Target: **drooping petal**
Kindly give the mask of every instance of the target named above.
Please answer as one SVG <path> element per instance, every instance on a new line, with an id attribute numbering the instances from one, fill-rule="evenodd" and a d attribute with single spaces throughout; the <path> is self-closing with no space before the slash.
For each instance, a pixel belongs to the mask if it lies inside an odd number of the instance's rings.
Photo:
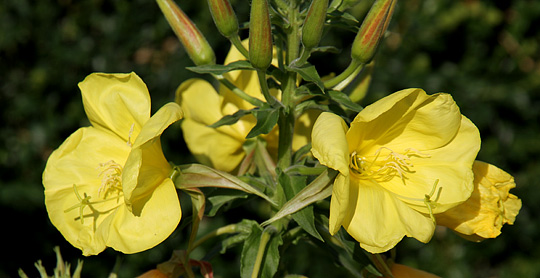
<path id="1" fill-rule="evenodd" d="M 344 227 L 360 244 L 362 248 L 372 253 L 378 253 L 385 252 L 394 247 L 404 236 L 413 237 L 422 242 L 426 243 L 431 239 L 435 226 L 433 222 L 429 217 L 422 214 L 411 208 L 393 195 L 393 194 L 374 183 L 367 181 L 358 182 L 352 174 L 349 202 L 350 209 L 347 214 L 343 222 Z"/>
<path id="2" fill-rule="evenodd" d="M 172 181 L 167 178 L 153 190 L 139 216 L 131 213 L 126 206 L 120 207 L 112 221 L 107 240 L 107 245 L 117 250 L 128 254 L 140 252 L 152 248 L 164 240 L 176 229 L 181 217 L 181 210 L 176 190 Z"/>
<path id="3" fill-rule="evenodd" d="M 135 142 L 126 162 L 123 173 L 123 188 L 126 204 L 133 213 L 138 216 L 146 203 L 150 198 L 155 189 L 167 178 L 171 168 L 163 154 L 160 141 L 160 137 L 164 130 L 173 123 L 179 120 L 182 116 L 182 112 L 180 106 L 175 103 L 168 103 L 155 113 L 145 124 Z"/>
<path id="4" fill-rule="evenodd" d="M 465 238 L 475 241 L 479 241 L 488 238 L 495 238 L 501 233 L 501 229 L 504 224 L 508 224 L 512 225 L 521 207 L 521 200 L 514 195 L 509 193 L 509 190 L 515 187 L 514 178 L 509 174 L 493 165 L 476 160 L 473 166 L 474 176 L 474 190 L 470 198 L 462 204 L 435 216 L 439 225 L 448 227 L 465 236 Z"/>
<path id="5" fill-rule="evenodd" d="M 150 98 L 147 87 L 144 83 L 135 73 L 125 74 L 116 74 L 94 73 L 85 78 L 79 85 L 82 94 L 84 107 L 87 115 L 93 126 L 99 129 L 110 130 L 127 142 L 132 138 L 136 137 L 142 126 L 150 118 Z"/>
<path id="6" fill-rule="evenodd" d="M 53 152 L 49 158 L 43 174 L 43 183 L 45 190 L 45 204 L 52 223 L 72 245 L 83 250 L 83 254 L 88 255 L 97 254 L 105 249 L 105 239 L 94 235 L 94 230 L 109 229 L 102 224 L 113 213 L 113 209 L 123 204 L 123 198 L 115 198 L 119 192 L 107 193 L 103 187 L 104 171 L 112 162 L 122 166 L 129 152 L 129 146 L 119 138 L 111 133 L 90 127 L 77 129 L 58 149 Z M 89 201 L 96 203 L 83 208 L 83 220 L 80 219 L 81 213 L 80 206 L 81 202 L 76 195 L 77 193 L 81 199 L 91 195 Z M 109 201 L 101 201 L 105 199 L 112 199 Z"/>
<path id="7" fill-rule="evenodd" d="M 349 148 L 346 134 L 348 127 L 342 118 L 332 113 L 327 112 L 323 112 L 317 119 L 313 127 L 312 134 L 312 154 L 318 159 L 320 163 L 338 171 L 344 175 L 349 175 Z"/>

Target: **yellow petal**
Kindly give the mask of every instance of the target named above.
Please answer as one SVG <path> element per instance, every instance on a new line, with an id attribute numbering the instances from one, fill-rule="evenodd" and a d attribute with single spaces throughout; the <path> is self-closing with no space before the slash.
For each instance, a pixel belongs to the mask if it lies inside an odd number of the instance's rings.
<path id="1" fill-rule="evenodd" d="M 303 114 L 296 120 L 294 129 L 293 144 L 292 149 L 297 150 L 307 144 L 311 141 L 311 135 L 314 123 L 318 117 L 322 113 L 318 110 L 309 110 Z"/>
<path id="2" fill-rule="evenodd" d="M 365 250 L 372 253 L 380 253 L 388 251 L 396 245 L 404 236 L 413 237 L 420 241 L 425 243 L 430 240 L 435 228 L 433 221 L 427 216 L 420 213 L 408 206 L 388 191 L 382 188 L 378 184 L 362 181 L 361 183 L 351 175 L 351 184 L 348 213 L 344 220 L 343 225 L 347 232 L 356 239 Z"/>
<path id="3" fill-rule="evenodd" d="M 152 248 L 164 240 L 176 229 L 181 217 L 181 211 L 177 193 L 173 182 L 167 178 L 153 190 L 152 194 L 146 203 L 139 216 L 137 216 L 130 212 L 125 205 L 120 207 L 111 223 L 110 231 L 107 240 L 107 245 L 117 250 L 128 254 L 140 252 Z"/>
<path id="4" fill-rule="evenodd" d="M 475 241 L 479 241 L 488 238 L 495 238 L 501 233 L 501 229 L 504 224 L 513 224 L 518 213 L 521 207 L 521 200 L 514 195 L 509 193 L 509 190 L 515 187 L 514 178 L 510 175 L 497 167 L 487 163 L 479 161 L 475 161 L 473 168 L 474 174 L 474 190 L 471 196 L 466 202 L 443 213 L 435 215 L 438 224 L 448 227 L 465 236 L 472 236 L 467 238 Z"/>
<path id="5" fill-rule="evenodd" d="M 439 94 L 428 96 L 422 89 L 406 89 L 390 95 L 364 108 L 357 116 L 351 124 L 351 128 L 347 136 L 349 142 L 356 142 L 349 146 L 351 152 L 355 150 L 359 153 L 373 153 L 383 146 L 389 147 L 395 151 L 400 151 L 410 148 L 422 151 L 441 147 L 452 140 L 460 126 L 461 116 L 459 109 L 449 94 Z"/>
<path id="6" fill-rule="evenodd" d="M 345 135 L 348 128 L 343 119 L 332 113 L 324 112 L 317 118 L 312 131 L 312 154 L 318 159 L 320 163 L 338 171 L 344 175 L 349 175 L 349 149 L 347 140 Z"/>
<path id="7" fill-rule="evenodd" d="M 402 196 L 413 198 L 420 198 L 431 191 L 434 181 L 438 180 L 436 195 L 440 187 L 440 194 L 436 201 L 437 205 L 433 207 L 433 213 L 438 213 L 443 212 L 467 200 L 472 192 L 474 176 L 471 167 L 480 148 L 480 136 L 477 128 L 470 120 L 463 116 L 460 127 L 456 135 L 452 141 L 443 147 L 429 151 L 424 151 L 431 156 L 428 158 L 415 160 L 414 165 L 415 173 L 408 175 L 407 186 L 395 187 L 400 189 L 393 192 Z M 428 213 L 426 206 L 422 201 L 408 202 L 421 212 Z M 438 196 L 433 196 L 432 201 Z"/>
<path id="8" fill-rule="evenodd" d="M 171 168 L 163 154 L 160 141 L 160 136 L 167 127 L 181 118 L 182 112 L 179 106 L 175 103 L 168 103 L 155 113 L 145 124 L 135 142 L 125 164 L 122 178 L 123 182 L 123 189 L 126 203 L 129 208 L 137 217 L 155 189 L 163 180 L 167 178 Z"/>
<path id="9" fill-rule="evenodd" d="M 334 182 L 332 190 L 332 194 L 330 207 L 329 224 L 329 232 L 333 235 L 338 232 L 341 227 L 346 215 L 351 208 L 349 207 L 350 193 L 350 176 L 346 175 L 338 174 Z"/>
<path id="10" fill-rule="evenodd" d="M 191 79 L 182 83 L 177 90 L 176 95 L 176 102 L 181 105 L 182 110 L 185 114 L 184 117 L 205 126 L 208 126 L 215 123 L 226 115 L 222 113 L 222 98 L 215 91 L 211 84 L 201 79 Z M 220 132 L 228 134 L 230 136 L 238 138 L 238 140 L 243 140 L 249 131 L 249 130 L 244 134 L 232 127 L 236 125 L 227 125 L 219 128 Z M 239 109 L 228 109 L 233 111 L 226 111 L 233 113 Z"/>
<path id="11" fill-rule="evenodd" d="M 191 152 L 197 159 L 200 162 L 222 171 L 231 172 L 238 166 L 245 155 L 242 146 L 245 140 L 244 139 L 240 140 L 236 137 L 232 137 L 228 134 L 199 123 L 186 118 L 181 122 L 184 138 Z"/>
<path id="12" fill-rule="evenodd" d="M 100 164 L 112 161 L 122 165 L 125 161 L 129 152 L 129 146 L 121 139 L 111 133 L 90 127 L 77 129 L 58 149 L 53 152 L 49 158 L 43 174 L 43 183 L 45 190 L 45 204 L 52 223 L 72 245 L 83 250 L 84 255 L 97 254 L 105 249 L 105 239 L 94 235 L 94 230 L 109 229 L 102 224 L 114 212 L 114 208 L 124 203 L 122 197 L 119 203 L 115 201 L 97 203 L 92 206 L 95 214 L 87 207 L 83 210 L 84 218 L 84 225 L 80 218 L 80 209 L 73 206 L 80 204 L 74 189 L 74 184 L 79 195 L 84 199 L 84 193 L 91 197 L 90 201 L 101 201 L 100 195 L 98 192 L 102 185 L 102 178 L 101 174 L 103 170 Z"/>
<path id="13" fill-rule="evenodd" d="M 112 131 L 118 136 L 127 142 L 130 135 L 136 137 L 142 126 L 150 118 L 150 97 L 146 86 L 142 80 L 134 73 L 126 74 L 115 74 L 93 73 L 85 78 L 85 80 L 79 83 L 83 99 L 84 108 L 89 119 L 93 126 L 99 129 L 104 129 Z"/>

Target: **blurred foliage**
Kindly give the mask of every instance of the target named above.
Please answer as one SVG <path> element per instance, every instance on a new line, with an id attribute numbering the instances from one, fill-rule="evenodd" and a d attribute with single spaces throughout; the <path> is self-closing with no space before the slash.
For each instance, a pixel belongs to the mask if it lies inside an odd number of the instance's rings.
<path id="1" fill-rule="evenodd" d="M 421 87 L 429 93 L 444 92 L 451 93 L 465 115 L 477 125 L 483 139 L 479 159 L 497 165 L 515 176 L 517 185 L 513 192 L 523 200 L 523 207 L 514 226 L 506 226 L 498 239 L 472 244 L 441 227 L 427 246 L 408 238 L 398 245 L 397 261 L 446 277 L 540 277 L 540 217 L 540 181 L 536 178 L 540 170 L 540 69 L 540 3 L 530 0 L 502 1 L 401 0 L 398 4 L 388 35 L 376 58 L 373 81 L 364 105 L 392 92 L 409 87 Z M 75 264 L 82 254 L 66 242 L 49 221 L 44 204 L 41 177 L 48 155 L 78 128 L 87 124 L 77 84 L 92 72 L 137 72 L 146 83 L 151 93 L 154 111 L 173 98 L 175 89 L 181 82 L 196 75 L 184 68 L 193 65 L 174 36 L 154 1 L 132 0 L 68 0 L 46 1 L 9 0 L 0 2 L 0 110 L 2 122 L 0 129 L 0 206 L 4 220 L 3 228 L 8 234 L 0 263 L 0 277 L 16 277 L 18 268 L 23 268 L 30 277 L 38 275 L 32 263 L 41 259 L 47 269 L 55 266 L 53 247 L 59 245 L 66 261 Z M 83 276 L 105 277 L 114 267 L 121 277 L 133 277 L 168 259 L 173 249 L 185 248 L 187 229 L 178 229 L 168 240 L 151 250 L 136 255 L 122 255 L 110 249 L 95 257 L 84 258 Z M 309 244 L 299 242 L 284 255 L 294 265 L 294 270 L 310 277 L 328 277 L 329 273 L 336 274 L 332 262 L 318 260 L 321 251 Z M 315 54 L 311 60 L 323 74 L 343 70 L 349 59 L 348 48 L 355 35 L 346 30 L 331 30 L 321 43 L 343 49 L 339 54 Z M 230 46 L 218 33 L 212 22 L 205 1 L 183 1 L 180 5 L 206 35 L 221 63 Z M 182 139 L 179 127 L 175 126 L 165 133 L 163 146 L 168 159 L 178 163 L 193 161 Z M 230 277 L 238 262 L 234 255 L 240 251 L 233 248 L 223 255 L 211 247 L 194 252 L 195 257 L 211 251 L 217 256 L 210 260 L 220 277 Z M 202 223 L 202 232 L 246 217 L 246 211 L 233 208 L 224 216 L 216 217 Z M 247 1 L 231 1 L 241 22 L 249 19 Z M 372 2 L 363 0 L 350 11 L 359 19 L 363 17 Z M 184 216 L 189 217 L 189 201 L 183 197 Z M 327 66 L 330 57 L 335 63 Z"/>

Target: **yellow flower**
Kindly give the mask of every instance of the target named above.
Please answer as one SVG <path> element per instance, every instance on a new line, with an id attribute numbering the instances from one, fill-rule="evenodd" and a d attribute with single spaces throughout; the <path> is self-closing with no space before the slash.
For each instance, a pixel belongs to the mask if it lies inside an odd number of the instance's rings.
<path id="1" fill-rule="evenodd" d="M 56 150 L 50 156 L 43 174 L 43 182 L 45 189 L 45 203 L 52 223 L 72 245 L 82 250 L 84 255 L 98 254 L 108 246 L 125 253 L 136 253 L 153 247 L 163 241 L 174 231 L 181 217 L 180 205 L 174 184 L 168 176 L 171 169 L 161 150 L 160 137 L 165 128 L 182 117 L 182 111 L 176 103 L 165 104 L 155 115 L 150 118 L 150 97 L 145 84 L 135 73 L 127 74 L 113 74 L 93 73 L 79 84 L 82 94 L 84 108 L 92 126 L 80 128 L 74 133 Z"/>
<path id="2" fill-rule="evenodd" d="M 233 125 L 227 125 L 216 128 L 209 127 L 224 116 L 233 114 L 239 110 L 248 110 L 255 107 L 251 104 L 237 96 L 222 84 L 218 94 L 210 83 L 201 79 L 191 79 L 182 83 L 177 90 L 177 101 L 183 109 L 185 116 L 181 124 L 184 138 L 189 149 L 198 161 L 219 170 L 230 172 L 234 171 L 246 155 L 242 147 L 246 140 L 246 136 L 256 123 L 256 119 L 251 115 L 246 115 Z M 264 100 L 256 72 L 248 70 L 240 70 L 227 73 L 225 77 L 238 87 L 249 95 L 260 100 Z M 310 132 L 314 119 L 318 114 L 310 111 L 298 118 L 295 127 L 295 136 L 293 142 L 293 149 L 295 150 L 307 144 L 310 137 Z M 267 146 L 271 153 L 275 153 L 278 147 L 278 138 L 276 127 L 270 134 L 264 136 L 267 142 Z M 233 47 L 225 60 L 225 64 L 244 59 L 240 52 Z M 271 89 L 271 93 L 276 97 L 280 94 L 279 90 Z"/>
<path id="3" fill-rule="evenodd" d="M 361 247 L 372 253 L 384 252 L 395 246 L 404 236 L 413 237 L 422 242 L 429 242 L 435 227 L 432 214 L 446 211 L 468 199 L 473 189 L 472 164 L 480 146 L 479 132 L 472 122 L 462 115 L 450 95 L 441 93 L 429 96 L 421 89 L 407 89 L 388 96 L 368 106 L 357 115 L 349 128 L 339 116 L 329 113 L 322 113 L 315 123 L 312 134 L 312 153 L 322 164 L 339 171 L 333 186 L 330 211 L 329 230 L 334 235 L 342 226 L 360 243 Z"/>
<path id="4" fill-rule="evenodd" d="M 487 238 L 495 238 L 501 233 L 501 229 L 504 224 L 513 224 L 522 204 L 521 200 L 508 191 L 516 186 L 513 177 L 504 171 L 491 164 L 479 161 L 475 161 L 473 167 L 474 177 L 474 189 L 472 195 L 466 202 L 447 211 L 441 214 L 435 215 L 437 220 L 437 224 L 451 228 L 468 239 L 474 241 L 480 241 Z"/>

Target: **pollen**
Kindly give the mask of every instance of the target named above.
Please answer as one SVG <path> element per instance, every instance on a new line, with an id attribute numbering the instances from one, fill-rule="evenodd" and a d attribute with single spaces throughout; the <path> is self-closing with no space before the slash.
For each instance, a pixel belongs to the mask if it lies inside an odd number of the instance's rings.
<path id="1" fill-rule="evenodd" d="M 109 161 L 104 163 L 100 163 L 99 165 L 102 170 L 99 174 L 102 180 L 101 182 L 101 186 L 98 191 L 98 195 L 105 199 L 108 195 L 113 194 L 119 195 L 122 191 L 122 171 L 123 169 L 121 165 L 112 160 Z"/>
<path id="2" fill-rule="evenodd" d="M 361 179 L 368 179 L 378 181 L 388 181 L 398 176 L 405 184 L 406 175 L 415 172 L 413 169 L 414 165 L 411 159 L 412 157 L 419 158 L 425 158 L 430 156 L 419 151 L 411 148 L 406 149 L 400 153 L 392 150 L 386 147 L 380 147 L 373 155 L 363 156 L 359 155 L 356 151 L 352 152 L 350 156 L 350 169 Z"/>

